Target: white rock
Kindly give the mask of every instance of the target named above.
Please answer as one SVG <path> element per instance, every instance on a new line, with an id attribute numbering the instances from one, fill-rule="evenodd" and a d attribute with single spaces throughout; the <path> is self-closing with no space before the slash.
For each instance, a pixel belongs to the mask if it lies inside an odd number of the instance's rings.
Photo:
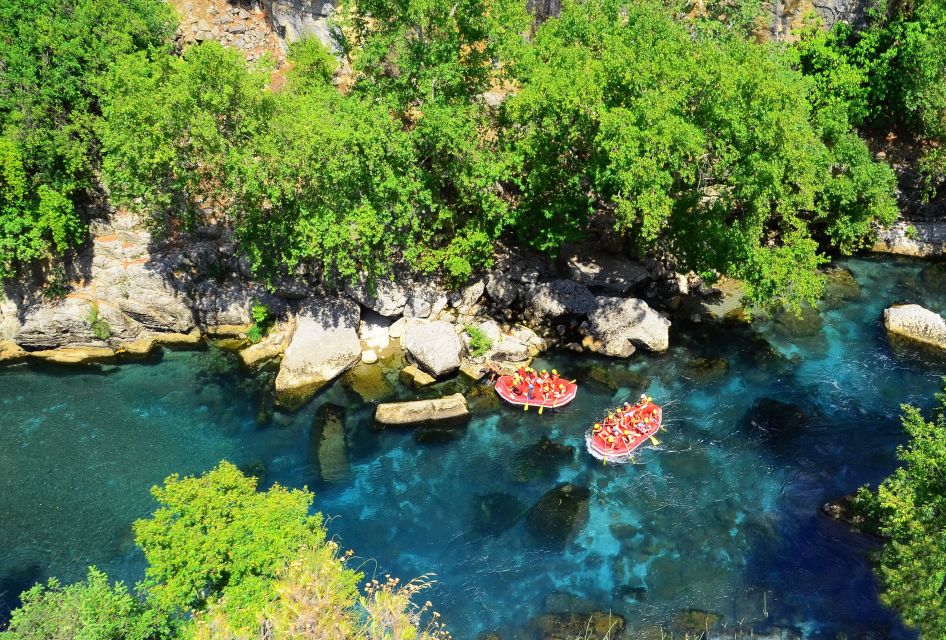
<path id="1" fill-rule="evenodd" d="M 369 349 L 362 352 L 361 357 L 361 362 L 365 364 L 372 364 L 377 363 L 379 359 L 377 353 L 373 350 Z"/>
<path id="2" fill-rule="evenodd" d="M 889 333 L 900 336 L 941 349 L 946 350 L 946 320 L 941 316 L 916 304 L 900 305 L 885 309 L 883 318 L 885 327 Z"/>
<path id="3" fill-rule="evenodd" d="M 314 298 L 303 303 L 296 319 L 296 326 L 282 360 L 275 384 L 278 405 L 291 409 L 296 408 L 305 402 L 320 388 L 359 361 L 361 348 L 356 329 L 359 322 L 360 310 L 354 302 L 346 298 Z"/>
<path id="4" fill-rule="evenodd" d="M 406 318 L 401 317 L 397 320 L 388 327 L 388 334 L 391 339 L 400 339 L 402 336 L 407 322 Z"/>
<path id="5" fill-rule="evenodd" d="M 408 324 L 404 337 L 404 345 L 421 367 L 437 378 L 447 375 L 456 371 L 460 365 L 460 356 L 463 349 L 463 344 L 456 331 L 455 326 L 443 320 L 424 323 L 417 322 Z"/>
<path id="6" fill-rule="evenodd" d="M 633 353 L 635 346 L 640 346 L 652 351 L 660 352 L 669 349 L 669 321 L 651 308 L 643 301 L 635 298 L 597 297 L 595 309 L 589 314 L 588 327 L 590 336 L 602 343 L 601 353 L 615 357 L 627 357 Z"/>
<path id="7" fill-rule="evenodd" d="M 359 327 L 358 335 L 363 344 L 369 349 L 380 350 L 387 348 L 390 342 L 390 329 L 391 323 L 389 319 L 371 311 L 367 311 L 362 314 L 362 318 Z"/>

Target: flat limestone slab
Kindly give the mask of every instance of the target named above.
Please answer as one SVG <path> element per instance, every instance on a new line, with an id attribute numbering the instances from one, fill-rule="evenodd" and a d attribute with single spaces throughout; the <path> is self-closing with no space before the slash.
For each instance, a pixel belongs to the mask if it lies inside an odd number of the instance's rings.
<path id="1" fill-rule="evenodd" d="M 460 392 L 452 395 L 430 400 L 422 400 L 379 404 L 374 419 L 380 424 L 388 426 L 408 426 L 424 424 L 451 422 L 462 422 L 470 416 L 465 397 Z"/>

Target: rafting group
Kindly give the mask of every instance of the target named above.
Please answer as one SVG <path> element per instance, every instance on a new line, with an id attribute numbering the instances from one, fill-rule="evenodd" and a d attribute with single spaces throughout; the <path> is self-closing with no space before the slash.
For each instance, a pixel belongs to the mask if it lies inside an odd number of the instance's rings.
<path id="1" fill-rule="evenodd" d="M 630 460 L 630 454 L 649 438 L 654 445 L 658 444 L 654 435 L 662 426 L 662 409 L 643 393 L 637 403 L 633 405 L 628 402 L 610 411 L 586 432 L 585 439 L 589 453 L 601 460 L 615 462 L 626 462 Z M 538 407 L 540 415 L 544 408 L 560 408 L 572 401 L 577 393 L 576 380 L 569 381 L 562 378 L 555 369 L 538 371 L 528 367 L 521 367 L 513 373 L 505 373 L 493 368 L 496 392 L 510 404 L 523 406 L 526 411 L 531 406 Z"/>

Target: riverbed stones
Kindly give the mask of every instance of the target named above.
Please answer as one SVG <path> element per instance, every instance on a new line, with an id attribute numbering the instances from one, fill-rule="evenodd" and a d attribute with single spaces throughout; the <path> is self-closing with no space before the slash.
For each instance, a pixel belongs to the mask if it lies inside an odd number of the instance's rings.
<path id="1" fill-rule="evenodd" d="M 567 261 L 566 266 L 569 277 L 577 282 L 586 286 L 591 290 L 613 295 L 622 295 L 651 279 L 650 273 L 641 265 L 621 256 L 604 255 L 588 256 L 572 255 Z"/>
<path id="2" fill-rule="evenodd" d="M 437 379 L 456 372 L 460 365 L 460 357 L 463 350 L 463 344 L 454 327 L 451 323 L 444 321 L 423 322 L 409 323 L 404 335 L 405 348 L 421 367 Z"/>
<path id="3" fill-rule="evenodd" d="M 296 317 L 295 328 L 285 352 L 275 384 L 277 405 L 291 410 L 299 407 L 323 386 L 360 360 L 361 348 L 357 333 L 360 311 L 355 302 L 343 297 L 311 298 L 302 304 Z"/>
<path id="4" fill-rule="evenodd" d="M 545 320 L 570 315 L 586 315 L 595 307 L 595 298 L 586 286 L 571 280 L 560 279 L 541 284 L 533 288 L 527 296 L 526 305 L 534 317 Z"/>
<path id="5" fill-rule="evenodd" d="M 570 483 L 565 483 L 556 487 L 544 495 L 530 510 L 525 520 L 526 528 L 539 545 L 555 550 L 563 549 L 576 535 L 587 519 L 590 490 Z"/>
<path id="6" fill-rule="evenodd" d="M 654 310 L 642 300 L 634 298 L 598 297 L 588 319 L 588 331 L 590 336 L 601 341 L 601 354 L 615 357 L 627 357 L 633 354 L 637 345 L 657 353 L 669 349 L 669 333 L 670 321 Z"/>
<path id="7" fill-rule="evenodd" d="M 625 625 L 624 617 L 612 612 L 595 611 L 589 614 L 575 613 L 551 613 L 545 614 L 536 619 L 533 624 L 543 640 L 572 640 L 579 638 L 586 640 L 616 640 L 622 637 Z"/>
<path id="8" fill-rule="evenodd" d="M 408 426 L 425 424 L 444 423 L 459 424 L 465 421 L 469 416 L 469 412 L 465 398 L 461 393 L 435 399 L 379 404 L 375 414 L 375 421 L 379 424 L 386 426 Z"/>
<path id="9" fill-rule="evenodd" d="M 909 304 L 891 307 L 885 310 L 883 316 L 884 325 L 888 333 L 939 349 L 946 350 L 946 320 L 941 316 L 916 304 Z"/>

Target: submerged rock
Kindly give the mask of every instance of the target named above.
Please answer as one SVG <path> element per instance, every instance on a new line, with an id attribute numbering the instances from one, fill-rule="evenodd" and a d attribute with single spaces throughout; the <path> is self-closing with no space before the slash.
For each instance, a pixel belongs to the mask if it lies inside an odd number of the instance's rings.
<path id="1" fill-rule="evenodd" d="M 349 461 L 345 431 L 345 411 L 343 407 L 332 404 L 325 404 L 319 408 L 315 416 L 311 433 L 310 448 L 315 450 L 319 465 L 321 478 L 327 482 L 339 482 L 345 480 L 349 473 Z"/>
<path id="2" fill-rule="evenodd" d="M 673 630 L 684 635 L 686 637 L 692 637 L 696 638 L 707 634 L 715 628 L 721 620 L 720 614 L 694 609 L 679 611 L 674 617 L 672 623 Z"/>
<path id="3" fill-rule="evenodd" d="M 415 365 L 408 365 L 402 369 L 399 376 L 402 383 L 417 389 L 427 386 L 436 382 L 434 378 Z"/>
<path id="4" fill-rule="evenodd" d="M 296 319 L 296 325 L 282 360 L 275 384 L 277 405 L 290 410 L 298 408 L 308 400 L 315 392 L 359 361 L 361 348 L 357 333 L 360 311 L 354 302 L 345 297 L 312 299 L 303 304 Z"/>
<path id="5" fill-rule="evenodd" d="M 637 345 L 655 352 L 666 351 L 669 347 L 669 333 L 670 321 L 651 308 L 642 300 L 632 298 L 598 297 L 594 309 L 589 315 L 588 328 L 590 337 L 602 342 L 601 354 L 615 357 L 627 357 L 633 354 Z"/>
<path id="6" fill-rule="evenodd" d="M 526 519 L 526 528 L 539 545 L 552 549 L 563 549 L 574 537 L 582 527 L 588 516 L 588 506 L 590 491 L 586 488 L 565 482 L 544 495 L 529 512 Z"/>
<path id="7" fill-rule="evenodd" d="M 558 476 L 560 469 L 574 460 L 574 448 L 570 446 L 553 442 L 546 436 L 542 436 L 537 443 L 517 453 L 514 459 L 513 477 L 520 482 L 527 482 L 541 480 L 551 480 Z"/>
<path id="8" fill-rule="evenodd" d="M 375 420 L 380 424 L 388 426 L 402 426 L 437 423 L 447 423 L 458 424 L 462 423 L 469 417 L 469 413 L 466 401 L 462 394 L 457 393 L 450 396 L 429 400 L 389 403 L 379 405 L 376 411 Z"/>
<path id="9" fill-rule="evenodd" d="M 394 387 L 386 376 L 384 367 L 364 363 L 360 363 L 347 371 L 343 377 L 344 384 L 357 394 L 366 402 L 375 402 L 385 399 L 394 395 L 395 391 Z"/>
<path id="10" fill-rule="evenodd" d="M 856 280 L 853 274 L 849 269 L 838 267 L 834 267 L 825 272 L 826 280 L 824 294 L 824 299 L 827 305 L 831 307 L 840 307 L 843 303 L 859 299 L 861 295 L 860 285 Z"/>
<path id="11" fill-rule="evenodd" d="M 946 262 L 941 262 L 926 267 L 921 271 L 919 281 L 923 291 L 927 293 L 938 294 L 946 294 Z"/>
<path id="12" fill-rule="evenodd" d="M 784 336 L 791 338 L 803 336 L 808 337 L 817 335 L 822 331 L 823 320 L 817 309 L 806 305 L 797 313 L 790 310 L 780 310 L 774 315 L 775 327 Z"/>
<path id="13" fill-rule="evenodd" d="M 596 611 L 589 614 L 576 613 L 546 614 L 535 620 L 534 625 L 543 640 L 574 640 L 578 638 L 585 640 L 616 640 L 622 637 L 625 625 L 624 617 L 610 612 Z"/>
<path id="14" fill-rule="evenodd" d="M 410 323 L 405 331 L 404 340 L 406 349 L 417 361 L 421 367 L 436 378 L 446 376 L 458 370 L 460 365 L 460 357 L 463 350 L 463 344 L 452 324 L 445 321 L 436 321 L 427 323 Z"/>
<path id="15" fill-rule="evenodd" d="M 421 425 L 414 433 L 415 442 L 419 444 L 429 445 L 442 444 L 460 439 L 466 431 L 466 421 L 456 424 L 449 421 L 438 422 L 439 423 Z"/>
<path id="16" fill-rule="evenodd" d="M 504 493 L 490 493 L 482 495 L 475 495 L 473 499 L 473 506 L 472 527 L 474 532 L 480 535 L 499 535 L 514 525 L 525 513 L 525 506 L 523 502 L 514 496 Z"/>
<path id="17" fill-rule="evenodd" d="M 798 405 L 769 398 L 761 398 L 755 402 L 746 415 L 745 422 L 747 430 L 754 434 L 758 434 L 767 439 L 778 439 L 785 438 L 798 433 L 808 425 L 808 418 L 802 408 Z"/>
<path id="18" fill-rule="evenodd" d="M 728 372 L 729 364 L 725 358 L 697 358 L 687 363 L 686 370 L 689 376 L 698 381 L 706 381 L 715 380 L 725 376 Z"/>
<path id="19" fill-rule="evenodd" d="M 946 320 L 941 316 L 916 304 L 909 304 L 891 307 L 885 310 L 883 316 L 884 326 L 890 334 L 900 336 L 930 346 L 946 350 Z"/>
<path id="20" fill-rule="evenodd" d="M 856 528 L 860 529 L 864 527 L 865 521 L 864 517 L 856 513 L 854 505 L 855 494 L 849 494 L 828 502 L 821 506 L 821 511 L 827 516 Z"/>

